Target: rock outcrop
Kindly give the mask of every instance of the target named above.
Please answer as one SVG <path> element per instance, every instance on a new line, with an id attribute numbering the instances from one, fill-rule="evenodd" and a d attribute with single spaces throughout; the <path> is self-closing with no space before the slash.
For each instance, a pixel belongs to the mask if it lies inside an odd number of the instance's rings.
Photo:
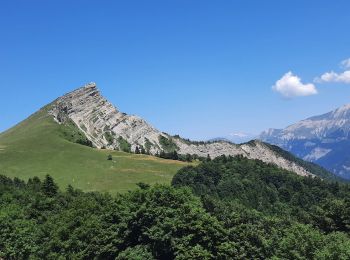
<path id="1" fill-rule="evenodd" d="M 131 150 L 134 150 L 137 146 L 149 144 L 149 152 L 153 154 L 160 150 L 159 136 L 166 136 L 150 125 L 144 120 L 138 116 L 130 115 L 121 112 L 101 95 L 95 83 L 90 83 L 57 99 L 54 103 L 50 112 L 59 124 L 70 118 L 76 125 L 97 148 L 119 149 L 123 141 L 127 141 L 131 146 Z"/>
<path id="2" fill-rule="evenodd" d="M 284 169 L 290 170 L 302 176 L 313 175 L 312 173 L 294 161 L 289 160 L 275 151 L 269 146 L 259 141 L 253 141 L 239 145 L 224 141 L 204 142 L 193 142 L 177 137 L 173 137 L 158 130 L 138 116 L 130 115 L 121 112 L 101 95 L 95 83 L 90 83 L 59 98 L 52 103 L 52 107 L 49 112 L 60 125 L 69 120 L 75 124 L 97 148 L 116 149 L 122 149 L 126 144 L 131 151 L 135 151 L 136 147 L 141 147 L 151 154 L 161 153 L 163 151 L 168 152 L 172 150 L 176 150 L 178 154 L 195 154 L 201 157 L 207 157 L 207 154 L 212 158 L 222 155 L 240 155 L 252 159 L 259 159 L 267 163 L 273 163 Z"/>

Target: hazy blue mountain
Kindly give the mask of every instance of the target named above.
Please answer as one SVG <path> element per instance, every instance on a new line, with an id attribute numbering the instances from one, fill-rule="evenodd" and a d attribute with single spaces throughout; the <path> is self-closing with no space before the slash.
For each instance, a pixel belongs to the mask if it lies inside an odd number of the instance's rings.
<path id="1" fill-rule="evenodd" d="M 350 104 L 348 104 L 325 114 L 309 118 L 289 126 L 284 129 L 270 129 L 261 133 L 259 139 L 269 143 L 275 144 L 301 158 L 319 164 L 339 176 L 350 179 Z"/>
<path id="2" fill-rule="evenodd" d="M 209 140 L 207 141 L 223 141 L 235 143 L 237 144 L 244 143 L 257 138 L 257 136 L 253 134 L 240 132 L 234 132 L 236 133 L 231 133 L 227 135 L 216 137 Z"/>

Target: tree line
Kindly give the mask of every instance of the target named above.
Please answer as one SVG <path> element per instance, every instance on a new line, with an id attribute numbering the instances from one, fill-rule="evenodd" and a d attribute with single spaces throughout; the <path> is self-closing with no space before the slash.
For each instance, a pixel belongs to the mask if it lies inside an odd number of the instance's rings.
<path id="1" fill-rule="evenodd" d="M 143 183 L 138 183 L 138 188 L 125 194 L 112 196 L 107 193 L 80 191 L 69 185 L 64 191 L 60 190 L 54 180 L 48 175 L 42 180 L 36 177 L 25 181 L 0 175 L 0 258 L 9 259 L 203 259 L 350 259 L 350 185 L 307 177 L 301 177 L 273 165 L 240 157 L 229 157 L 223 156 L 212 160 L 204 160 L 199 166 L 182 168 L 174 177 L 171 185 L 150 185 Z"/>

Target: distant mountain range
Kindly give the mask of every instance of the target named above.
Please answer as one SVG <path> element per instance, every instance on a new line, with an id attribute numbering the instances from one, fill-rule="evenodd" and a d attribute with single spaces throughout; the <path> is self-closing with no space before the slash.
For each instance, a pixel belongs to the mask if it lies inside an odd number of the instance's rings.
<path id="1" fill-rule="evenodd" d="M 297 123 L 289 126 L 284 129 L 270 129 L 260 134 L 259 139 L 276 145 L 284 149 L 305 160 L 316 163 L 320 165 L 339 176 L 350 179 L 350 104 L 348 104 L 325 114 L 308 118 Z"/>
<path id="2" fill-rule="evenodd" d="M 60 127 L 63 137 L 70 141 L 102 149 L 118 150 L 134 152 L 140 149 L 152 155 L 164 153 L 175 153 L 185 155 L 196 155 L 200 157 L 207 157 L 208 155 L 212 158 L 222 155 L 241 156 L 251 159 L 258 159 L 264 162 L 273 164 L 302 176 L 311 176 L 318 175 L 325 178 L 332 178 L 331 174 L 319 166 L 301 160 L 275 146 L 256 140 L 240 144 L 235 144 L 225 140 L 215 140 L 204 142 L 192 141 L 164 133 L 155 128 L 138 116 L 122 113 L 106 99 L 102 95 L 93 82 L 60 97 L 12 129 L 0 134 L 0 146 L 3 142 L 9 150 L 10 145 L 6 143 L 6 139 L 19 140 L 17 136 L 21 135 L 21 142 L 34 137 L 25 135 L 28 124 L 33 128 L 37 124 L 50 124 L 53 129 L 54 124 Z M 41 150 L 39 143 L 37 147 L 30 148 L 38 154 Z M 50 161 L 42 163 L 50 165 Z M 33 141 L 32 146 L 37 145 Z M 45 123 L 40 121 L 46 119 Z M 36 122 L 31 119 L 35 118 Z"/>
<path id="3" fill-rule="evenodd" d="M 249 134 L 250 133 L 236 132 L 238 133 L 233 133 L 226 135 L 213 138 L 212 138 L 207 141 L 224 141 L 238 144 L 247 142 L 249 141 L 257 138 L 257 135 Z"/>

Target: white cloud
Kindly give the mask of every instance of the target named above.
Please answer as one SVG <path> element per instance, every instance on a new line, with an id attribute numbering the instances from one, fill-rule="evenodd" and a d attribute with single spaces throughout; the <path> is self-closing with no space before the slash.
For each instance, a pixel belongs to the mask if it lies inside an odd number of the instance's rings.
<path id="1" fill-rule="evenodd" d="M 291 98 L 299 96 L 305 96 L 314 95 L 318 93 L 316 88 L 314 84 L 311 83 L 305 84 L 302 83 L 300 78 L 292 73 L 291 71 L 290 71 L 285 74 L 284 74 L 282 78 L 278 80 L 272 88 L 275 91 L 279 93 L 283 96 L 287 98 Z"/>
<path id="2" fill-rule="evenodd" d="M 344 69 L 350 68 L 350 58 L 347 59 L 342 61 L 341 63 L 341 67 L 346 68 Z"/>
<path id="3" fill-rule="evenodd" d="M 327 83 L 332 82 L 341 83 L 350 84 L 350 58 L 343 60 L 340 64 L 340 65 L 345 71 L 338 73 L 333 71 L 327 72 L 321 75 L 321 76 L 314 79 L 314 82 L 323 83 Z"/>
<path id="4" fill-rule="evenodd" d="M 342 83 L 349 84 L 350 82 L 350 70 L 348 70 L 341 73 L 337 73 L 333 71 L 325 73 L 318 78 L 315 79 L 315 82 L 323 83 L 332 82 Z"/>

